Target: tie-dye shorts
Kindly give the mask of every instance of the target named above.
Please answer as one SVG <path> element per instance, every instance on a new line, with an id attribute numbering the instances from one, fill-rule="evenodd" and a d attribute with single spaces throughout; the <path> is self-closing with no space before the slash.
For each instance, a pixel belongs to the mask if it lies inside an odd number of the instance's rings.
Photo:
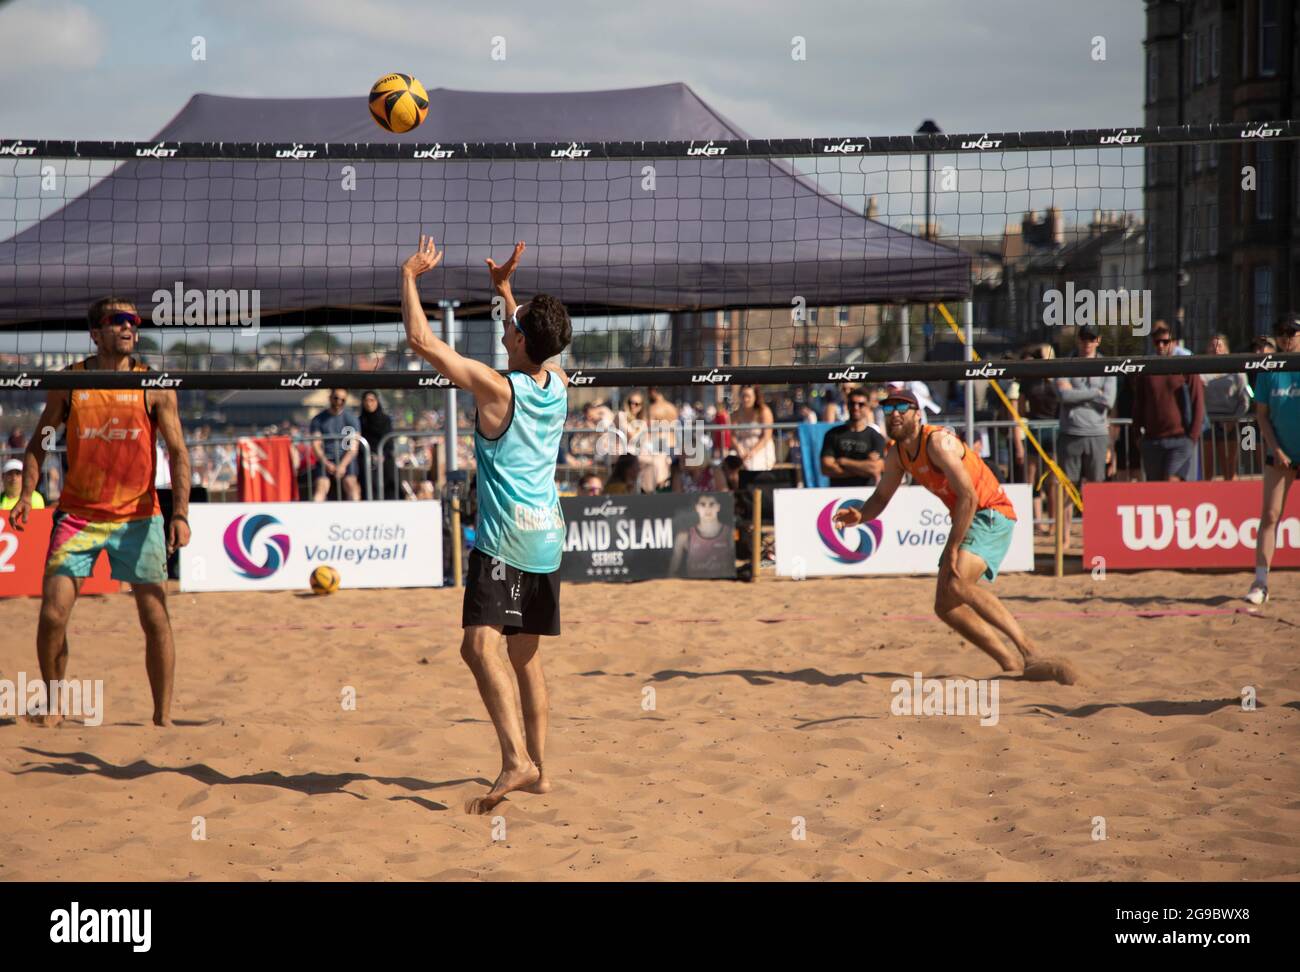
<path id="1" fill-rule="evenodd" d="M 80 578 L 89 577 L 101 551 L 107 551 L 113 579 L 130 583 L 163 583 L 167 578 L 167 553 L 162 515 L 123 521 L 90 521 L 74 514 L 55 511 L 45 570 L 45 577 L 58 575 Z"/>

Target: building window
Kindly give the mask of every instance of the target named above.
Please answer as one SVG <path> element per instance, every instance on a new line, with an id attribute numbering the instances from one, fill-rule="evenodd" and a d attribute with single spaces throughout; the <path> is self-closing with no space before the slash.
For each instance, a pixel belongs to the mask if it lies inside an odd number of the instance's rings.
<path id="1" fill-rule="evenodd" d="M 1158 50 L 1153 47 L 1148 49 L 1147 56 L 1147 103 L 1153 103 L 1158 99 L 1159 85 L 1159 65 Z"/>
<path id="2" fill-rule="evenodd" d="M 1250 11 L 1253 5 L 1249 0 L 1243 0 L 1241 7 L 1241 16 L 1239 32 L 1241 40 L 1240 61 L 1240 78 L 1245 79 L 1250 77 L 1249 68 Z"/>
<path id="3" fill-rule="evenodd" d="M 1185 209 L 1186 231 L 1185 229 L 1187 242 L 1184 252 L 1187 259 L 1195 259 L 1199 257 L 1200 239 L 1197 216 L 1200 208 L 1194 205 L 1190 205 Z"/>
<path id="4" fill-rule="evenodd" d="M 1278 0 L 1259 0 L 1259 40 L 1258 47 L 1259 77 L 1273 77 L 1277 75 L 1278 63 L 1279 27 L 1278 18 Z"/>
<path id="5" fill-rule="evenodd" d="M 1265 265 L 1254 269 L 1254 292 L 1253 296 L 1254 316 L 1254 334 L 1266 334 L 1270 332 L 1273 322 L 1273 266 Z"/>
<path id="6" fill-rule="evenodd" d="M 1194 81 L 1196 85 L 1203 85 L 1206 79 L 1207 51 L 1208 34 L 1203 31 L 1197 31 L 1194 37 Z"/>
<path id="7" fill-rule="evenodd" d="M 1255 216 L 1257 220 L 1270 220 L 1274 218 L 1275 195 L 1275 146 L 1271 143 L 1262 143 L 1256 147 L 1257 183 Z"/>
<path id="8" fill-rule="evenodd" d="M 838 308 L 837 319 L 837 324 L 840 326 L 846 326 L 850 323 L 849 316 L 849 308 L 846 306 L 841 306 Z"/>
<path id="9" fill-rule="evenodd" d="M 1216 199 L 1208 203 L 1206 208 L 1207 212 L 1206 219 L 1208 240 L 1207 245 L 1208 253 L 1213 256 L 1217 254 L 1218 250 L 1217 246 L 1219 234 L 1218 215 L 1218 203 Z"/>
<path id="10" fill-rule="evenodd" d="M 1210 52 L 1210 63 L 1209 78 L 1214 79 L 1219 77 L 1221 69 L 1221 32 L 1219 23 L 1215 22 L 1210 27 L 1210 38 L 1209 42 Z"/>

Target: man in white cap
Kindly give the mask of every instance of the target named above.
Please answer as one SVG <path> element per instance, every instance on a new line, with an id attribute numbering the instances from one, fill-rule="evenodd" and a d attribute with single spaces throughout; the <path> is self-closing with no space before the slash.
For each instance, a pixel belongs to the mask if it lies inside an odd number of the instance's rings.
<path id="1" fill-rule="evenodd" d="M 23 463 L 22 459 L 12 458 L 5 461 L 3 468 L 3 494 L 0 498 L 0 510 L 6 511 L 12 509 L 20 499 L 22 483 Z M 33 491 L 31 502 L 33 509 L 43 509 L 46 505 L 40 493 Z"/>

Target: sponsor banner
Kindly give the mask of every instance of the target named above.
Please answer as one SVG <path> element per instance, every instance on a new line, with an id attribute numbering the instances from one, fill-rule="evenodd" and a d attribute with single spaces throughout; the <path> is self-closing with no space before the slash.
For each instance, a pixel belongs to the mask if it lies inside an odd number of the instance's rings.
<path id="1" fill-rule="evenodd" d="M 196 504 L 189 511 L 192 540 L 180 553 L 180 579 L 182 591 L 269 590 L 306 590 L 314 568 L 325 564 L 338 570 L 342 588 L 437 587 L 443 584 L 441 508 L 437 501 L 415 502 L 377 502 Z"/>
<path id="2" fill-rule="evenodd" d="M 871 367 L 808 365 L 711 368 L 642 368 L 578 371 L 574 384 L 592 387 L 672 386 L 762 384 L 798 384 L 847 381 L 937 381 L 993 378 L 1027 380 L 1046 378 L 1244 372 L 1300 372 L 1300 354 L 1234 354 L 1218 356 L 1166 356 L 1118 358 L 1067 358 L 1015 360 L 992 362 L 874 362 Z M 427 371 L 352 371 L 283 373 L 276 371 L 221 371 L 172 373 L 57 371 L 21 372 L 0 370 L 0 389 L 39 390 L 89 388 L 179 388 L 199 390 L 226 389 L 311 389 L 329 387 L 361 387 L 389 389 L 454 387 L 446 377 Z"/>
<path id="3" fill-rule="evenodd" d="M 44 568 L 53 521 L 54 508 L 31 511 L 23 532 L 14 531 L 9 519 L 10 511 L 0 511 L 0 597 L 23 596 L 39 596 L 42 592 Z M 92 575 L 83 582 L 81 589 L 82 594 L 112 593 L 120 590 L 120 584 L 110 578 L 110 567 L 106 553 L 101 553 L 93 568 Z"/>
<path id="4" fill-rule="evenodd" d="M 592 497 L 561 497 L 561 504 L 566 523 L 565 549 L 560 570 L 563 581 L 627 581 L 672 577 L 705 578 L 735 578 L 734 502 L 730 493 L 681 494 L 616 495 Z"/>
<path id="5" fill-rule="evenodd" d="M 1096 566 L 1094 558 L 1104 558 L 1105 569 L 1196 568 L 1253 568 L 1262 497 L 1261 480 L 1161 483 L 1149 482 L 1088 484 L 1084 488 L 1084 567 Z M 1292 488 L 1279 525 L 1273 567 L 1300 567 L 1300 490 Z"/>
<path id="6" fill-rule="evenodd" d="M 951 517 L 942 502 L 922 486 L 901 486 L 880 518 L 842 531 L 834 525 L 833 515 L 844 506 L 861 506 L 875 490 L 869 487 L 775 490 L 776 574 L 793 577 L 876 574 L 938 574 L 938 562 L 951 530 Z M 1021 483 L 1002 485 L 1018 516 L 1010 548 L 998 572 L 1033 570 L 1032 504 L 1030 487 Z"/>
<path id="7" fill-rule="evenodd" d="M 877 154 L 915 154 L 923 152 L 996 151 L 1105 146 L 1122 147 L 1207 141 L 1246 142 L 1295 138 L 1297 122 L 1287 121 L 1235 121 L 1139 128 L 957 134 L 943 133 L 821 139 L 755 139 L 706 142 L 648 141 L 568 143 L 413 143 L 130 142 L 120 141 L 16 139 L 0 140 L 0 156 L 99 159 L 157 158 L 320 160 L 472 159 L 477 160 L 548 158 L 563 159 L 611 158 L 628 159 L 674 158 L 685 155 L 710 157 L 704 152 L 691 150 L 727 148 L 713 157 L 771 157 Z"/>

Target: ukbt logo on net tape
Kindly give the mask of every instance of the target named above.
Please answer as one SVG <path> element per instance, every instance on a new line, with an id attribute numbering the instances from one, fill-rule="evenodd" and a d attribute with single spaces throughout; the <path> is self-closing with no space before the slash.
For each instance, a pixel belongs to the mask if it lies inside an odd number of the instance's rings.
<path id="1" fill-rule="evenodd" d="M 835 500 L 825 506 L 818 515 L 817 526 L 820 539 L 832 558 L 842 563 L 852 564 L 865 561 L 878 549 L 883 537 L 883 529 L 880 519 L 873 520 L 858 524 L 843 530 L 834 523 L 834 516 L 842 508 L 862 509 L 864 501 L 860 499 Z"/>
<path id="2" fill-rule="evenodd" d="M 238 573 L 250 579 L 261 579 L 271 576 L 287 561 L 290 550 L 290 537 L 283 533 L 273 533 L 263 539 L 259 538 L 263 531 L 282 526 L 279 520 L 267 514 L 245 515 L 234 518 L 227 527 L 223 537 L 225 552 Z"/>

